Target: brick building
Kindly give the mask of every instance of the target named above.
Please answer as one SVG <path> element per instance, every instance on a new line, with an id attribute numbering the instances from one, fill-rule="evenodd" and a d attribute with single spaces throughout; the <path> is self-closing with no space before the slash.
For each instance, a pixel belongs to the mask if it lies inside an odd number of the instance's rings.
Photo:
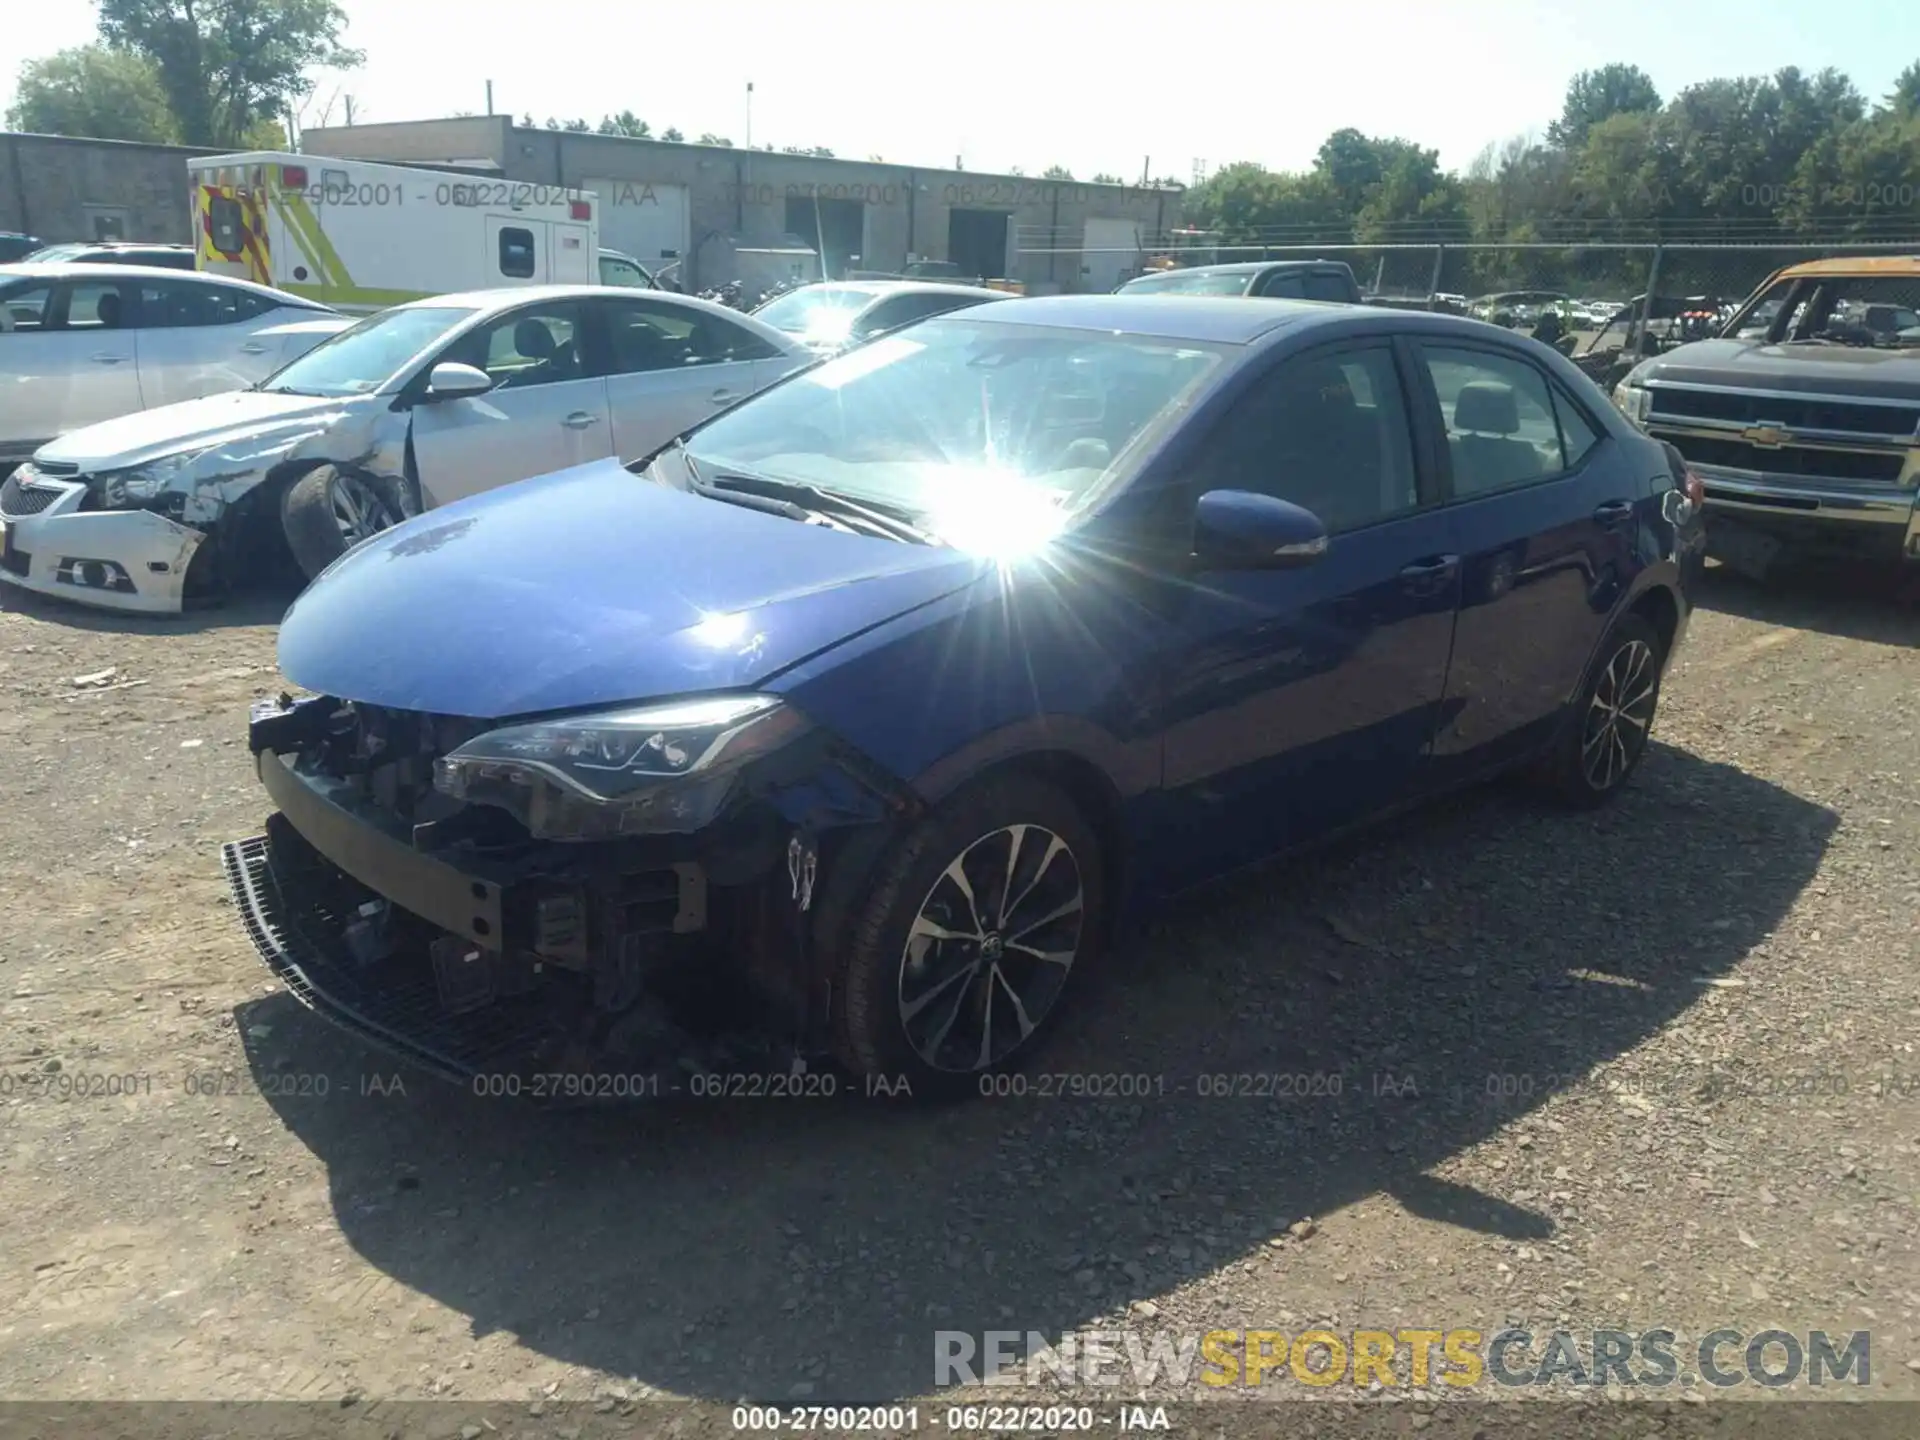
<path id="1" fill-rule="evenodd" d="M 212 152 L 170 145 L 0 132 L 0 229 L 34 234 L 47 243 L 119 239 L 187 244 L 192 239 L 186 165 L 188 157 Z"/>

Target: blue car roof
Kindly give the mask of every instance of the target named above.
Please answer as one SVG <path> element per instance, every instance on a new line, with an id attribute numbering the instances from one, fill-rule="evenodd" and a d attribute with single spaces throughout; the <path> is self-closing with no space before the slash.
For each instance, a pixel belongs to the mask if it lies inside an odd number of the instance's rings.
<path id="1" fill-rule="evenodd" d="M 1286 326 L 1354 314 L 1351 306 L 1320 302 L 1214 296 L 1101 294 L 1030 297 L 990 303 L 964 310 L 951 318 L 968 322 L 1002 323 L 1121 332 L 1206 343 L 1245 344 Z"/>

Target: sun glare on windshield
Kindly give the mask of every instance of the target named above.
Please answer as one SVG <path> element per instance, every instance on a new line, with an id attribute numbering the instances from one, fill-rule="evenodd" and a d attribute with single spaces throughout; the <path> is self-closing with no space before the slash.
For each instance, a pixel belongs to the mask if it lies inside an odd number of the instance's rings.
<path id="1" fill-rule="evenodd" d="M 710 424 L 688 440 L 699 472 L 720 480 L 800 487 L 880 509 L 957 549 L 1007 560 L 1032 554 L 1056 539 L 1138 460 L 1147 441 L 1222 358 L 1216 349 L 1156 337 L 940 318 L 849 352 Z"/>
<path id="2" fill-rule="evenodd" d="M 1040 552 L 1064 530 L 1068 519 L 1062 505 L 1063 492 L 1044 489 L 1018 473 L 990 466 L 943 466 L 928 517 L 928 527 L 947 544 L 967 552 L 1002 561 L 1016 560 Z"/>

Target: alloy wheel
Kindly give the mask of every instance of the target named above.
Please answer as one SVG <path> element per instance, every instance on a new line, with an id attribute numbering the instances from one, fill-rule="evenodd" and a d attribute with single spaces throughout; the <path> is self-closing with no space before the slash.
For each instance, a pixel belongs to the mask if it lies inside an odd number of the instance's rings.
<path id="1" fill-rule="evenodd" d="M 1637 638 L 1620 646 L 1610 658 L 1595 687 L 1582 727 L 1581 770 L 1588 785 L 1596 792 L 1604 792 L 1617 785 L 1634 766 L 1648 743 L 1655 704 L 1658 670 L 1651 647 Z"/>
<path id="2" fill-rule="evenodd" d="M 935 1070 L 962 1074 L 985 1070 L 999 1063 L 1034 1034 L 1057 1001 L 1084 939 L 1085 894 L 1078 860 L 1062 837 L 1037 824 L 1012 824 L 980 836 L 951 861 L 933 883 L 911 923 L 901 959 L 897 1000 L 902 1028 L 919 1058 Z"/>
<path id="3" fill-rule="evenodd" d="M 355 476 L 340 474 L 334 477 L 329 487 L 329 501 L 335 522 L 347 547 L 351 548 L 394 524 L 397 518 L 388 504 L 371 485 Z"/>

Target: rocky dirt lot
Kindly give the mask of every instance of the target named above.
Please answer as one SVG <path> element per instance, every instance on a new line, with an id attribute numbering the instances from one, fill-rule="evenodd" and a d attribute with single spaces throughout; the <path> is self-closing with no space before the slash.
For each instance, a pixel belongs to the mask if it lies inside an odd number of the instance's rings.
<path id="1" fill-rule="evenodd" d="M 1496 787 L 1206 897 L 1124 943 L 1039 1071 L 1135 1077 L 1104 1098 L 1001 1097 L 935 1112 L 855 1098 L 671 1102 L 564 1115 L 470 1095 L 397 1066 L 311 1018 L 266 978 L 224 897 L 217 844 L 258 831 L 264 810 L 243 743 L 247 701 L 276 689 L 271 603 L 180 623 L 125 623 L 0 596 L 0 1234 L 0 1399 L 182 1399 L 490 1402 L 515 1418 L 575 1400 L 620 1414 L 647 1397 L 901 1400 L 932 1391 L 934 1331 L 1480 1328 L 1871 1331 L 1871 1398 L 1920 1398 L 1920 618 L 1909 603 L 1815 579 L 1764 588 L 1713 575 L 1665 697 L 1655 747 L 1629 796 L 1598 815 L 1571 816 Z M 1413 1429 L 1452 1409 L 1438 1391 L 1405 1409 Z M 1309 1397 L 1282 1369 L 1258 1394 Z"/>

